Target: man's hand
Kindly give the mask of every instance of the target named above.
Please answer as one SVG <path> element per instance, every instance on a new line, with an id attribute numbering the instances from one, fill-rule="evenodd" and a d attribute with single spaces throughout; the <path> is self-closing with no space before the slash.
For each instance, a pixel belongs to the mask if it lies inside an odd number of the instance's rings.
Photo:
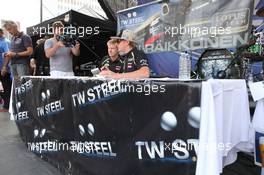
<path id="1" fill-rule="evenodd" d="M 65 46 L 62 41 L 59 41 L 54 45 L 58 48 L 65 47 Z"/>
<path id="2" fill-rule="evenodd" d="M 122 78 L 121 75 L 121 74 L 113 72 L 107 68 L 104 68 L 99 74 L 99 75 L 109 78 L 117 79 Z"/>
<path id="3" fill-rule="evenodd" d="M 77 40 L 75 46 L 71 48 L 71 51 L 74 56 L 79 56 L 80 54 L 80 44 Z"/>
<path id="4" fill-rule="evenodd" d="M 3 66 L 1 70 L 1 76 L 4 76 L 8 73 L 7 68 L 8 67 Z"/>
<path id="5" fill-rule="evenodd" d="M 5 55 L 6 58 L 10 59 L 15 57 L 17 53 L 9 51 L 9 53 L 8 51 Z"/>
<path id="6" fill-rule="evenodd" d="M 110 69 L 108 69 L 109 65 L 110 64 L 106 64 L 100 68 L 101 71 L 108 70 Z"/>
<path id="7" fill-rule="evenodd" d="M 30 66 L 33 71 L 33 75 L 37 74 L 36 73 L 36 64 L 35 59 L 32 58 L 30 61 Z"/>
<path id="8" fill-rule="evenodd" d="M 112 75 L 117 74 L 113 72 L 106 67 L 104 67 L 99 74 L 100 75 L 107 77 L 111 76 Z"/>
<path id="9" fill-rule="evenodd" d="M 80 49 L 80 43 L 77 41 L 74 42 L 76 43 L 74 47 L 77 49 Z"/>

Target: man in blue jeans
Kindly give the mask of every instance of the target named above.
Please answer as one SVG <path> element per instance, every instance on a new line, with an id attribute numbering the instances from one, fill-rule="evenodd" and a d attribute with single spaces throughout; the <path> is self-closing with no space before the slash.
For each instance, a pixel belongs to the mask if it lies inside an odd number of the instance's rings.
<path id="1" fill-rule="evenodd" d="M 10 59 L 11 63 L 11 71 L 13 76 L 19 76 L 30 75 L 29 66 L 30 56 L 33 52 L 32 42 L 30 37 L 22 32 L 19 31 L 16 23 L 12 21 L 6 21 L 4 25 L 4 27 L 12 36 L 11 42 L 11 46 L 10 51 L 4 56 L 6 57 L 8 61 L 3 62 L 2 72 L 6 72 L 8 62 Z"/>
<path id="2" fill-rule="evenodd" d="M 4 101 L 4 104 L 3 109 L 0 109 L 0 112 L 8 112 L 10 96 L 11 88 L 12 83 L 10 75 L 9 68 L 2 72 L 2 69 L 4 60 L 4 56 L 9 50 L 9 40 L 7 40 L 4 36 L 3 30 L 0 27 L 0 66 L 1 70 L 0 81 L 1 81 L 3 86 L 4 92 L 0 94 Z"/>

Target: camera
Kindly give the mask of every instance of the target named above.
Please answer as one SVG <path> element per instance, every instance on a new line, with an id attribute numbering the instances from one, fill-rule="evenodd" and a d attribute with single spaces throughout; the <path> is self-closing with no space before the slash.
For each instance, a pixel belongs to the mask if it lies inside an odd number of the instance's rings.
<path id="1" fill-rule="evenodd" d="M 76 43 L 77 37 L 75 35 L 69 34 L 64 34 L 56 36 L 57 41 L 62 41 L 66 48 L 67 47 L 74 47 Z"/>

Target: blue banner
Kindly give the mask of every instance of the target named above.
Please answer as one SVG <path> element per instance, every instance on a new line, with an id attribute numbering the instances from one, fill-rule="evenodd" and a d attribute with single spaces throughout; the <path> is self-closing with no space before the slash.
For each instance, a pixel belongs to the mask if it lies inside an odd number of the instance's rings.
<path id="1" fill-rule="evenodd" d="M 235 48 L 248 42 L 249 35 L 251 28 L 251 18 L 253 10 L 253 1 L 249 0 L 240 1 L 234 0 L 197 1 L 193 2 L 189 1 L 174 0 L 167 2 L 157 1 L 118 12 L 118 30 L 125 29 L 129 29 L 134 31 L 137 37 L 136 40 L 139 47 L 147 53 L 151 53 L 167 51 L 185 51 L 209 48 Z"/>
<path id="2" fill-rule="evenodd" d="M 199 0 L 194 2 L 179 0 L 172 0 L 168 2 L 162 1 L 155 1 L 151 3 L 148 1 L 142 1 L 137 3 L 143 5 L 118 12 L 118 31 L 122 29 L 129 29 L 134 31 L 136 35 L 136 40 L 139 48 L 148 54 L 149 62 L 152 70 L 155 75 L 167 76 L 174 77 L 178 77 L 178 64 L 179 52 L 184 51 L 193 51 L 192 60 L 194 65 L 204 49 L 210 48 L 214 48 L 218 49 L 223 48 L 236 48 L 247 43 L 250 35 L 252 19 L 252 15 L 254 3 L 250 0 L 220 0 L 210 1 L 212 0 L 203 1 Z"/>

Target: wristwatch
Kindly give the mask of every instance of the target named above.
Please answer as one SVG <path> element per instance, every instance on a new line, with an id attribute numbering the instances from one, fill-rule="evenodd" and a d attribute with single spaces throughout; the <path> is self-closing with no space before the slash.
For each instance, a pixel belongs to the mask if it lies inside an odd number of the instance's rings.
<path id="1" fill-rule="evenodd" d="M 18 58 L 19 56 L 17 52 L 14 57 L 14 58 Z"/>

